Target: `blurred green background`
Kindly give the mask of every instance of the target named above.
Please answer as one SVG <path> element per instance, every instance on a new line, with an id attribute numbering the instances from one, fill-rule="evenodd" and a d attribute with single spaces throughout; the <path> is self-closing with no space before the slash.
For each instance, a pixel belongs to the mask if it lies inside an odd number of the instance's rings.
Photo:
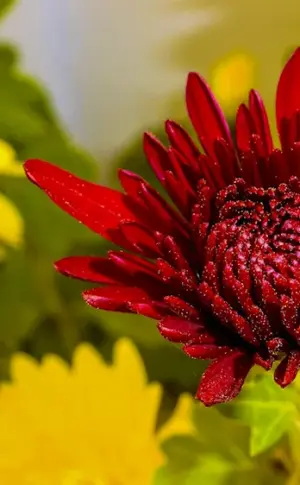
<path id="1" fill-rule="evenodd" d="M 69 75 L 66 93 L 82 81 L 78 103 L 86 99 L 85 108 L 71 110 L 59 104 L 58 83 L 44 83 L 23 69 L 21 52 L 14 44 L 3 40 L 0 45 L 0 138 L 13 147 L 20 162 L 28 158 L 41 158 L 55 163 L 89 180 L 103 182 L 117 188 L 116 168 L 121 167 L 136 171 L 157 186 L 142 153 L 141 134 L 146 127 L 164 140 L 163 120 L 172 116 L 190 130 L 184 107 L 184 78 L 188 70 L 197 70 L 206 76 L 219 98 L 233 129 L 235 108 L 238 103 L 245 100 L 249 89 L 253 86 L 262 92 L 272 119 L 276 81 L 286 59 L 295 46 L 300 43 L 300 8 L 297 1 L 220 0 L 213 2 L 193 0 L 166 1 L 139 6 L 145 22 L 148 9 L 157 35 L 144 38 L 145 51 L 138 50 L 141 71 L 148 62 L 156 66 L 153 76 L 154 88 L 150 89 L 151 77 L 143 84 L 135 69 L 124 83 L 123 70 L 117 75 L 116 66 L 125 53 L 115 45 L 113 53 L 119 55 L 110 69 L 109 59 L 93 56 L 86 64 L 78 43 L 76 47 L 78 68 L 86 74 L 81 78 Z M 82 341 L 91 342 L 108 361 L 114 342 L 124 336 L 131 338 L 141 353 L 150 380 L 162 382 L 165 391 L 161 419 L 170 412 L 181 393 L 195 391 L 205 364 L 189 359 L 176 347 L 161 339 L 152 320 L 136 316 L 107 313 L 91 309 L 81 301 L 80 292 L 87 286 L 55 274 L 53 267 L 54 261 L 67 255 L 105 254 L 110 245 L 63 213 L 22 177 L 13 177 L 0 171 L 0 190 L 18 209 L 24 222 L 24 238 L 19 247 L 12 247 L 4 241 L 6 255 L 1 259 L 0 276 L 0 375 L 3 380 L 9 378 L 10 355 L 20 350 L 40 359 L 47 353 L 55 353 L 70 362 L 75 347 Z M 170 465 L 159 471 L 156 484 L 236 484 L 273 482 L 299 484 L 299 440 L 294 438 L 298 416 L 298 391 L 288 398 L 273 386 L 271 377 L 260 379 L 255 389 L 250 385 L 242 395 L 241 402 L 223 408 L 216 414 L 199 407 L 195 419 L 199 432 L 198 440 L 177 438 L 165 446 Z M 14 1 L 0 0 L 0 16 L 14 15 Z M 111 10 L 121 34 L 124 26 L 118 16 L 118 1 Z M 95 6 L 89 1 L 85 2 L 86 19 L 95 16 Z M 106 114 L 107 97 L 112 103 L 107 122 L 101 118 L 101 105 Z M 98 69 L 105 71 L 106 82 L 102 85 L 96 83 Z M 234 421 L 227 422 L 224 416 L 232 416 L 243 423 L 242 431 Z M 168 24 L 168 15 L 173 29 L 165 36 L 159 34 Z M 168 79 L 175 77 L 168 90 L 162 80 L 166 71 Z M 134 2 L 129 2 L 126 11 L 136 16 Z M 96 105 L 90 117 L 85 112 L 93 101 Z M 139 37 L 132 37 L 132 46 L 139 44 Z M 104 32 L 104 40 L 115 40 Z M 28 6 L 22 2 L 22 15 Z M 86 79 L 93 79 L 93 85 L 86 84 Z M 128 105 L 128 126 L 125 98 Z M 194 457 L 205 456 L 201 462 Z M 99 23 L 103 22 L 99 8 Z M 140 107 L 135 110 L 137 99 Z M 54 67 L 59 72 L 60 64 Z"/>

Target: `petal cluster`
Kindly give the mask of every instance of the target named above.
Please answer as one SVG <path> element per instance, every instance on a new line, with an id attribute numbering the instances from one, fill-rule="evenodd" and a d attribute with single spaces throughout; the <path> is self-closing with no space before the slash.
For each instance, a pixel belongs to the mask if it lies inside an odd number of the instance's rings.
<path id="1" fill-rule="evenodd" d="M 42 189 L 60 207 L 89 228 L 123 249 L 110 251 L 106 257 L 68 257 L 56 263 L 56 269 L 65 275 L 95 283 L 96 288 L 84 292 L 84 299 L 94 307 L 112 311 L 138 313 L 157 320 L 160 333 L 169 340 L 181 344 L 184 352 L 192 358 L 207 359 L 212 361 L 203 375 L 197 393 L 197 398 L 207 405 L 228 401 L 238 394 L 249 371 L 255 363 L 269 370 L 275 361 L 280 361 L 275 372 L 275 381 L 284 388 L 294 379 L 300 366 L 300 320 L 298 313 L 300 302 L 299 260 L 300 225 L 300 48 L 288 61 L 279 79 L 276 98 L 276 115 L 281 148 L 274 148 L 267 115 L 262 99 L 256 91 L 250 91 L 248 104 L 242 104 L 236 112 L 236 144 L 221 109 L 204 79 L 195 73 L 189 73 L 186 91 L 187 110 L 203 150 L 199 149 L 182 127 L 173 121 L 167 121 L 165 127 L 170 146 L 165 147 L 150 133 L 144 135 L 144 150 L 150 166 L 173 202 L 169 203 L 141 177 L 124 169 L 118 172 L 123 191 L 117 191 L 82 180 L 49 163 L 38 160 L 27 160 L 25 167 L 28 178 Z"/>

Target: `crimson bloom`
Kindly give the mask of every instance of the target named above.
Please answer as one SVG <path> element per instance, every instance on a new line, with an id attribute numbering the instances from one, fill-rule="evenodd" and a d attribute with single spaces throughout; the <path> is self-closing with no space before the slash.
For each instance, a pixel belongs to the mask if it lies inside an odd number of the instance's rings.
<path id="1" fill-rule="evenodd" d="M 250 91 L 248 107 L 244 103 L 238 108 L 236 120 L 236 147 L 232 140 L 229 128 L 219 106 L 205 81 L 196 73 L 189 73 L 186 91 L 187 111 L 205 153 L 200 152 L 186 132 L 172 120 L 165 125 L 170 144 L 167 149 L 151 134 L 145 133 L 144 150 L 149 163 L 159 181 L 172 199 L 174 206 L 165 201 L 142 177 L 126 170 L 118 171 L 122 192 L 84 181 L 55 166 L 41 160 L 28 160 L 24 166 L 28 178 L 42 189 L 57 205 L 86 226 L 123 249 L 110 251 L 106 257 L 69 257 L 56 262 L 55 268 L 64 275 L 98 284 L 97 288 L 83 292 L 83 297 L 89 305 L 103 310 L 136 313 L 158 320 L 159 333 L 170 341 L 183 344 L 183 351 L 190 357 L 212 361 L 203 375 L 196 395 L 206 406 L 228 401 L 238 394 L 249 371 L 255 363 L 269 370 L 275 361 L 280 361 L 275 371 L 275 381 L 284 388 L 294 380 L 300 365 L 300 160 L 300 47 L 288 61 L 279 79 L 276 98 L 276 113 L 281 149 L 274 148 L 267 116 L 262 100 L 256 91 Z"/>

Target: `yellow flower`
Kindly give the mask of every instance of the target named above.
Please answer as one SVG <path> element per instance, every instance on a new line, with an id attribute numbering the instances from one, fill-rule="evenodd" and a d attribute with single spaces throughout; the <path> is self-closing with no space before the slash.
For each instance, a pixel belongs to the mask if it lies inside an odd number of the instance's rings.
<path id="1" fill-rule="evenodd" d="M 75 352 L 71 369 L 58 356 L 46 356 L 41 365 L 25 354 L 16 354 L 11 362 L 12 382 L 3 385 L 0 395 L 0 483 L 7 485 L 150 485 L 155 472 L 164 461 L 160 446 L 161 441 L 174 434 L 194 433 L 190 418 L 192 397 L 185 395 L 181 398 L 172 417 L 160 431 L 156 432 L 156 423 L 163 390 L 160 384 L 148 383 L 143 363 L 136 349 L 128 339 L 122 339 L 115 344 L 112 366 L 105 363 L 97 352 L 88 344 L 81 344 Z"/>
<path id="2" fill-rule="evenodd" d="M 253 87 L 254 79 L 254 63 L 251 57 L 243 53 L 236 53 L 223 59 L 217 64 L 213 70 L 211 87 L 218 100 L 221 104 L 225 112 L 229 115 L 235 114 L 238 104 L 246 100 L 248 96 L 249 90 Z"/>
<path id="3" fill-rule="evenodd" d="M 10 246 L 14 248 L 18 248 L 22 244 L 24 228 L 23 220 L 19 212 L 13 203 L 8 200 L 4 195 L 0 194 L 0 211 L 1 215 L 0 234 L 0 260 L 5 256 L 5 246 Z M 0 175 L 9 176 L 24 176 L 24 171 L 22 165 L 16 161 L 16 156 L 12 147 L 2 140 L 0 140 Z"/>
<path id="4" fill-rule="evenodd" d="M 17 176 L 24 176 L 24 172 L 22 164 L 16 160 L 16 154 L 12 147 L 4 141 L 0 139 L 0 175 Z"/>

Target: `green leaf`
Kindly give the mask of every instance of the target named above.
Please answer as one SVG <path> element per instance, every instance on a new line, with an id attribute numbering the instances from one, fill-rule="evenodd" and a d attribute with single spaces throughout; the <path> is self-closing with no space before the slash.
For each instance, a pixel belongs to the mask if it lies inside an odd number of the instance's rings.
<path id="1" fill-rule="evenodd" d="M 216 454 L 210 453 L 212 454 L 205 454 L 203 457 L 192 470 L 192 471 L 188 473 L 186 480 L 186 485 L 199 485 L 199 483 L 203 483 L 211 485 L 222 485 L 226 479 L 231 474 L 234 469 L 234 464 L 226 460 L 223 456 Z"/>
<path id="2" fill-rule="evenodd" d="M 139 343 L 141 343 L 147 347 L 159 346 L 161 345 L 165 347 L 170 344 L 163 339 L 157 329 L 157 323 L 155 320 L 133 314 L 126 314 L 102 311 L 91 309 L 90 311 L 94 314 L 99 318 L 99 323 L 105 330 L 116 338 L 118 338 L 122 335 L 132 339 Z"/>
<path id="3" fill-rule="evenodd" d="M 34 80 L 20 72 L 16 63 L 18 59 L 14 49 L 6 45 L 0 45 L 0 102 L 1 106 L 0 119 L 0 137 L 10 143 L 16 150 L 20 161 L 29 158 L 39 158 L 47 160 L 75 173 L 79 176 L 95 181 L 98 176 L 98 167 L 94 160 L 86 153 L 74 145 L 63 130 L 58 119 L 51 106 L 49 96 Z M 54 259 L 62 256 L 78 240 L 85 240 L 96 239 L 95 235 L 60 210 L 41 192 L 26 180 L 8 179 L 1 181 L 1 188 L 16 204 L 24 217 L 29 243 L 38 253 L 42 253 Z M 55 229 L 55 237 L 52 236 Z"/>
<path id="4" fill-rule="evenodd" d="M 196 438 L 188 436 L 176 436 L 163 443 L 163 451 L 167 457 L 168 461 L 167 465 L 158 470 L 157 474 L 154 481 L 154 485 L 187 485 L 187 478 L 189 474 L 197 464 L 201 450 L 199 443 Z"/>
<path id="5" fill-rule="evenodd" d="M 238 421 L 221 414 L 217 408 L 206 408 L 199 403 L 199 405 L 195 406 L 193 416 L 195 425 L 198 432 L 198 438 L 202 445 L 203 449 L 206 452 L 214 453 L 219 451 L 227 456 L 229 460 L 236 460 L 236 449 L 237 443 L 239 450 L 239 460 L 241 461 L 248 456 L 249 429 L 242 423 Z"/>
<path id="6" fill-rule="evenodd" d="M 276 443 L 289 429 L 295 417 L 296 409 L 294 402 L 294 395 L 291 389 L 282 389 L 276 384 L 271 376 L 267 374 L 246 384 L 239 398 L 229 405 L 233 416 L 240 419 L 244 423 L 250 426 L 251 430 L 250 449 L 250 454 L 254 456 L 266 450 Z"/>
<path id="7" fill-rule="evenodd" d="M 0 330 L 0 343 L 9 349 L 14 349 L 18 341 L 31 330 L 36 323 L 40 313 L 40 303 L 34 290 L 35 283 L 32 272 L 32 268 L 28 261 L 21 252 L 9 251 L 7 259 L 1 264 L 0 271 L 0 285 L 1 289 L 0 306 L 0 315 L 1 319 Z"/>
<path id="8" fill-rule="evenodd" d="M 38 335 L 41 343 L 43 339 L 38 329 L 46 329 L 49 321 L 56 330 L 53 334 L 61 340 L 52 346 L 58 349 L 68 349 L 63 353 L 68 356 L 78 340 L 79 328 L 84 318 L 83 311 L 78 316 L 74 300 L 81 301 L 80 291 L 74 294 L 72 305 L 66 304 L 64 294 L 56 278 L 52 263 L 59 258 L 68 255 L 79 243 L 84 248 L 88 242 L 96 242 L 100 245 L 100 238 L 57 208 L 43 193 L 24 178 L 0 177 L 0 191 L 13 201 L 18 208 L 25 222 L 25 242 L 23 250 L 9 258 L 1 270 L 0 319 L 1 317 L 0 344 L 14 349 Z M 51 98 L 47 92 L 29 76 L 23 75 L 18 66 L 19 56 L 15 48 L 7 44 L 0 44 L 0 138 L 11 144 L 14 148 L 20 161 L 29 158 L 43 158 L 73 172 L 84 178 L 95 181 L 98 176 L 98 167 L 95 161 L 86 153 L 73 144 L 64 130 L 51 105 Z M 2 6 L 10 4 L 0 0 L 0 16 Z M 34 342 L 30 342 L 29 348 L 36 349 Z M 82 301 L 82 308 L 86 308 Z M 35 353 L 39 355 L 38 348 Z"/>
<path id="9" fill-rule="evenodd" d="M 216 409 L 212 408 L 208 409 L 198 403 L 194 405 L 194 420 L 197 432 L 194 436 L 176 436 L 163 443 L 162 449 L 166 456 L 167 462 L 157 473 L 153 485 L 196 485 L 200 484 L 215 485 L 246 485 L 250 484 L 263 485 L 269 481 L 277 485 L 285 483 L 287 474 L 283 472 L 278 472 L 270 455 L 266 454 L 255 457 L 249 457 L 249 429 L 238 421 L 224 416 Z"/>

